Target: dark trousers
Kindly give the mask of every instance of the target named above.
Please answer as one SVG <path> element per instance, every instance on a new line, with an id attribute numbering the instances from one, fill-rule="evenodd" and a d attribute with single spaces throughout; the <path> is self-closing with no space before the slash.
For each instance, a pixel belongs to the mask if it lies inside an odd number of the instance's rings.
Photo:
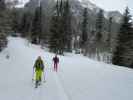
<path id="1" fill-rule="evenodd" d="M 58 63 L 54 63 L 54 71 L 56 71 L 57 73 L 58 67 Z"/>

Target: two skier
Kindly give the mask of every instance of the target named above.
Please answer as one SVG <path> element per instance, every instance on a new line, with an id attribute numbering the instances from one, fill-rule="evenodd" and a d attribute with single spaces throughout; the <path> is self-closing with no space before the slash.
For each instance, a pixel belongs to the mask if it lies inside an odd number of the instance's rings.
<path id="1" fill-rule="evenodd" d="M 33 69 L 33 70 L 35 73 L 35 86 L 37 89 L 38 85 L 41 85 L 42 77 L 43 72 L 44 74 L 44 67 L 45 67 L 42 59 L 40 55 L 35 62 Z M 56 54 L 54 58 L 53 56 L 54 67 L 54 71 L 56 71 L 57 73 L 58 67 L 59 59 Z M 45 76 L 44 77 L 45 79 Z"/>

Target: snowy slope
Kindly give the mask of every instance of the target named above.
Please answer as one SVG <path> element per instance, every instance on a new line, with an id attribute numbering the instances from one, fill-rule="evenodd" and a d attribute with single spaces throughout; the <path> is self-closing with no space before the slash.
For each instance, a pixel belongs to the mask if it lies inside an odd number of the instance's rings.
<path id="1" fill-rule="evenodd" d="M 25 4 L 29 2 L 29 0 L 18 0 L 19 2 L 19 4 L 15 7 L 21 7 L 19 8 L 24 7 Z"/>
<path id="2" fill-rule="evenodd" d="M 91 10 L 96 9 L 100 9 L 100 8 L 96 6 L 96 5 L 92 3 L 88 0 L 78 0 L 81 4 L 83 7 L 91 9 Z"/>
<path id="3" fill-rule="evenodd" d="M 0 85 L 0 100 L 133 100 L 133 94 L 132 96 L 133 88 L 133 70 L 121 67 L 119 67 L 102 63 L 96 62 L 82 56 L 78 55 L 70 54 L 66 54 L 66 56 L 60 56 L 60 64 L 59 66 L 60 68 L 58 73 L 53 72 L 52 69 L 52 64 L 51 60 L 54 55 L 50 53 L 45 50 L 40 49 L 40 47 L 38 46 L 33 45 L 29 44 L 26 40 L 19 38 L 14 38 L 10 37 L 9 39 L 9 43 L 8 48 L 3 51 L 0 55 L 0 80 L 1 78 Z M 46 83 L 42 83 L 42 86 L 41 86 L 37 89 L 34 88 L 34 85 L 32 81 L 32 74 L 33 66 L 34 62 L 39 55 L 41 55 L 42 56 L 46 66 L 45 71 L 46 79 Z M 8 55 L 11 57 L 8 59 L 4 58 Z"/>

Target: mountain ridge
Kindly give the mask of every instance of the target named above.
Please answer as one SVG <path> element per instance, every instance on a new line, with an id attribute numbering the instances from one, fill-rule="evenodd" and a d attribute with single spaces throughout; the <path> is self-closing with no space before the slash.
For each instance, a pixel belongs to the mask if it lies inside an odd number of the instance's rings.
<path id="1" fill-rule="evenodd" d="M 84 8 L 88 8 L 89 9 L 89 13 L 94 13 L 95 14 L 101 9 L 104 11 L 104 15 L 106 19 L 110 19 L 108 18 L 113 17 L 113 21 L 117 23 L 121 23 L 120 22 L 122 15 L 119 11 L 105 11 L 105 10 L 99 7 L 95 4 L 91 2 L 88 0 L 69 0 L 72 6 L 72 8 L 75 8 L 72 10 L 80 10 Z M 39 1 L 35 0 L 30 0 L 29 2 L 24 5 L 27 7 L 29 6 L 30 9 L 30 7 L 33 8 L 34 7 L 37 6 L 38 3 L 36 3 L 40 1 L 42 3 L 40 4 L 45 4 L 46 7 L 53 3 L 55 3 L 56 0 L 37 0 Z M 78 8 L 80 9 L 76 9 L 76 7 Z M 78 13 L 80 12 L 76 11 L 74 12 L 78 12 Z M 34 6 L 32 7 L 30 6 Z"/>
<path id="2" fill-rule="evenodd" d="M 111 17 L 115 17 L 113 19 L 115 20 L 112 20 L 118 23 L 120 22 L 122 15 L 119 11 L 115 10 L 114 12 L 114 10 L 110 11 L 107 11 L 99 7 L 95 4 L 94 4 L 88 0 L 78 0 L 81 4 L 82 6 L 90 9 L 94 11 L 98 12 L 99 8 L 100 9 L 104 10 L 104 14 L 105 18 L 109 19 Z"/>

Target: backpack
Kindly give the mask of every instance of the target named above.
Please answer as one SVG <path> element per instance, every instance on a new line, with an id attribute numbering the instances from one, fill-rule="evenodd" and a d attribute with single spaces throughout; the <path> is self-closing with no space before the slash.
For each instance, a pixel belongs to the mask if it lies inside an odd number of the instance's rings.
<path id="1" fill-rule="evenodd" d="M 41 60 L 36 60 L 36 62 L 34 66 L 35 69 L 36 67 L 36 70 L 41 70 L 39 69 L 43 70 L 44 68 L 43 61 Z"/>

